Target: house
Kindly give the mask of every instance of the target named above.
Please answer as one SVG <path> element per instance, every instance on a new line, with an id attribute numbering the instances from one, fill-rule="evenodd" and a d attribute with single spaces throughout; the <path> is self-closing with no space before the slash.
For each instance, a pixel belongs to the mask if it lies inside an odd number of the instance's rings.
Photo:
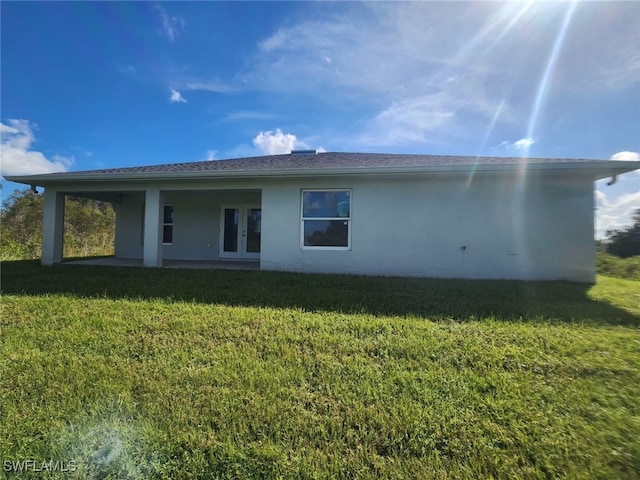
<path id="1" fill-rule="evenodd" d="M 165 259 L 242 260 L 258 262 L 262 270 L 485 279 L 562 279 L 581 282 L 595 281 L 594 202 L 594 181 L 615 176 L 640 168 L 640 162 L 533 158 L 503 158 L 357 153 L 321 153 L 305 150 L 279 155 L 223 160 L 12 177 L 7 180 L 45 188 L 42 263 L 47 266 L 62 261 L 64 195 L 92 198 L 112 202 L 116 212 L 115 257 L 141 260 L 145 267 L 160 267 Z"/>

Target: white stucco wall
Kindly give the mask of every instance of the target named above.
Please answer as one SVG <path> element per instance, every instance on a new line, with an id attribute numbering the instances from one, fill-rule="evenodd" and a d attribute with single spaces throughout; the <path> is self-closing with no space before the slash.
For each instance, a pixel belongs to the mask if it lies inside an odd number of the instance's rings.
<path id="1" fill-rule="evenodd" d="M 515 176 L 477 176 L 468 186 L 466 178 L 444 177 L 393 180 L 357 179 L 282 182 L 264 186 L 262 195 L 263 223 L 261 269 L 319 272 L 359 273 L 381 275 L 465 278 L 560 279 L 586 282 L 595 281 L 595 247 L 593 239 L 594 204 L 592 182 L 588 179 L 543 177 L 522 182 Z M 302 188 L 352 188 L 352 235 L 350 251 L 306 250 L 300 248 L 300 197 Z"/>
<path id="2" fill-rule="evenodd" d="M 218 259 L 220 208 L 221 204 L 256 204 L 262 207 L 261 269 L 269 270 L 456 278 L 562 279 L 585 282 L 595 282 L 594 204 L 592 179 L 566 175 L 527 175 L 524 182 L 516 174 L 476 176 L 470 183 L 465 176 L 412 177 L 389 179 L 355 176 L 341 178 L 269 180 L 198 186 L 198 190 L 189 190 L 190 184 L 167 186 L 164 191 L 165 204 L 174 206 L 174 244 L 162 246 L 165 259 Z M 306 188 L 318 189 L 339 188 L 352 189 L 351 249 L 347 251 L 305 250 L 300 247 L 300 191 Z M 116 206 L 116 256 L 126 258 L 142 258 L 141 225 L 144 192 L 129 191 Z"/>

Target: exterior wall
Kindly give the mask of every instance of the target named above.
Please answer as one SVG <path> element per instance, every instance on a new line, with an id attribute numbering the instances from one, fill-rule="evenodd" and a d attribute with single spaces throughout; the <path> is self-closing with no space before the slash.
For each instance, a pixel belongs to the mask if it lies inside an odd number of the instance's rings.
<path id="1" fill-rule="evenodd" d="M 463 278 L 560 279 L 584 282 L 595 282 L 595 246 L 593 238 L 594 206 L 592 180 L 583 178 L 540 176 L 524 182 L 512 176 L 478 176 L 468 185 L 467 179 L 451 177 L 388 180 L 356 179 L 283 182 L 264 186 L 262 199 L 263 217 L 261 268 L 294 271 L 357 273 L 379 275 Z M 352 236 L 350 251 L 306 250 L 300 249 L 300 197 L 302 188 L 352 188 Z"/>
<path id="2" fill-rule="evenodd" d="M 478 175 L 470 182 L 464 176 L 453 176 L 389 178 L 358 176 L 319 179 L 253 180 L 245 182 L 197 184 L 171 185 L 174 190 L 164 189 L 165 204 L 174 206 L 174 245 L 163 245 L 163 258 L 218 260 L 220 216 L 220 206 L 226 204 L 253 204 L 262 206 L 261 269 L 268 270 L 457 278 L 561 279 L 592 283 L 595 279 L 594 205 L 593 183 L 590 178 L 565 175 L 528 174 L 524 182 L 516 174 Z M 305 188 L 348 188 L 352 190 L 351 250 L 308 250 L 300 248 L 301 222 L 300 215 L 301 191 Z M 142 225 L 144 191 L 125 191 L 122 202 L 116 205 L 116 257 L 142 258 Z"/>
<path id="3" fill-rule="evenodd" d="M 164 191 L 164 204 L 174 206 L 173 231 L 173 244 L 163 246 L 163 258 L 186 260 L 196 259 L 205 260 L 218 260 L 220 217 L 220 206 L 224 204 L 250 204 L 260 205 L 261 199 L 260 190 L 242 191 L 234 190 L 196 191 Z M 143 253 L 142 236 L 142 223 L 145 192 L 128 192 L 123 195 L 123 202 L 114 205 L 116 212 L 116 227 L 115 256 L 122 258 L 142 258 Z"/>

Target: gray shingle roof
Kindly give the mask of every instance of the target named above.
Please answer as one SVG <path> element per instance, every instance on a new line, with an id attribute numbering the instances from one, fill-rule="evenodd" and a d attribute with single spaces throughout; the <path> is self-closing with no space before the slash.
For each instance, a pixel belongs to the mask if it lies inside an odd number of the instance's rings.
<path id="1" fill-rule="evenodd" d="M 467 173 L 472 171 L 487 172 L 519 170 L 522 165 L 529 169 L 580 172 L 590 176 L 595 180 L 620 174 L 640 168 L 640 162 L 574 159 L 488 157 L 399 154 L 322 152 L 318 154 L 285 154 L 212 161 L 205 161 L 57 173 L 26 176 L 5 176 L 7 180 L 32 185 L 44 186 L 69 182 L 87 182 L 91 183 L 112 181 L 143 182 L 151 180 L 166 181 L 179 179 L 198 180 L 220 178 L 276 177 L 318 175 L 401 174 L 431 174 L 447 172 Z"/>
<path id="2" fill-rule="evenodd" d="M 481 165 L 510 165 L 526 163 L 533 164 L 593 162 L 589 160 L 569 159 L 530 158 L 451 156 L 402 154 L 325 152 L 316 154 L 302 155 L 285 154 L 209 161 L 204 161 L 94 170 L 53 174 L 49 176 L 62 175 L 67 176 L 91 174 L 115 175 L 120 174 L 140 174 L 198 172 L 235 172 L 269 170 L 346 169 L 361 169 L 375 168 L 468 166 Z"/>

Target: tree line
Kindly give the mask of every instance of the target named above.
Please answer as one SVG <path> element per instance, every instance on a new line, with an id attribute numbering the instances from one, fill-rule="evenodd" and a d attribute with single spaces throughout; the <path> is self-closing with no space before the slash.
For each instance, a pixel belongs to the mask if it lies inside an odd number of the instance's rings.
<path id="1" fill-rule="evenodd" d="M 64 229 L 64 257 L 78 257 L 102 255 L 112 255 L 114 251 L 115 229 L 115 211 L 110 203 L 79 197 L 67 196 L 65 200 Z M 0 215 L 1 229 L 0 259 L 7 260 L 39 258 L 41 253 L 42 231 L 43 195 L 29 190 L 16 190 L 2 202 Z"/>
<path id="2" fill-rule="evenodd" d="M 623 229 L 607 231 L 608 243 L 606 246 L 606 252 L 621 258 L 626 258 L 638 255 L 640 255 L 640 208 L 635 210 L 633 217 L 634 224 Z"/>

